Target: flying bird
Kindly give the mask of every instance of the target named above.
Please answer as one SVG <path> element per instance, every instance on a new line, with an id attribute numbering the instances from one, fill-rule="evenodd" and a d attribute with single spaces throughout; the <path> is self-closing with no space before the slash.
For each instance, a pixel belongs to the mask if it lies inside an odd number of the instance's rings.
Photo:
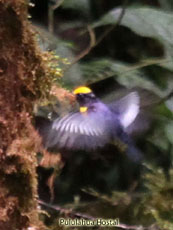
<path id="1" fill-rule="evenodd" d="M 72 112 L 62 117 L 59 117 L 53 121 L 48 131 L 47 137 L 45 143 L 46 148 L 55 148 L 60 150 L 63 149 L 74 151 L 82 150 L 90 152 L 104 147 L 109 144 L 114 144 L 118 146 L 123 146 L 128 158 L 135 162 L 141 162 L 143 157 L 141 152 L 135 145 L 130 137 L 125 130 L 133 123 L 139 112 L 140 104 L 140 99 L 137 92 L 132 92 L 117 101 L 107 104 L 104 103 L 98 98 L 96 96 L 89 87 L 82 86 L 77 88 L 73 92 L 79 105 L 79 110 L 75 112 Z"/>

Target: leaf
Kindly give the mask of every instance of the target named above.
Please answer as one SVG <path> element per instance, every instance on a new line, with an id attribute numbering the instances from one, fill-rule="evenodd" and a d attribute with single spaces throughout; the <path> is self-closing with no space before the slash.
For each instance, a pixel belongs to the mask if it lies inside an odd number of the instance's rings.
<path id="1" fill-rule="evenodd" d="M 144 7 L 138 7 L 134 8 L 130 7 L 132 8 L 127 8 L 123 17 L 120 23 L 120 24 L 129 28 L 136 33 L 141 36 L 154 38 L 160 41 L 164 44 L 166 50 L 166 54 L 165 55 L 166 59 L 171 59 L 171 60 L 173 64 L 173 14 L 171 13 L 165 12 L 157 9 Z M 122 9 L 123 8 L 115 8 L 109 12 L 105 15 L 98 21 L 93 24 L 93 27 L 103 26 L 105 25 L 112 24 L 116 24 L 117 21 L 121 13 Z M 173 70 L 173 66 L 170 62 L 168 66 L 166 63 L 164 65 L 171 70 Z"/>
<path id="2" fill-rule="evenodd" d="M 81 69 L 83 73 L 85 81 L 84 83 L 93 83 L 97 81 L 105 79 L 109 77 L 115 77 L 118 82 L 122 85 L 127 87 L 128 88 L 138 87 L 150 90 L 158 95 L 158 96 L 163 97 L 167 95 L 170 91 L 173 86 L 173 80 L 169 82 L 169 84 L 168 89 L 161 89 L 149 79 L 147 78 L 141 69 L 141 67 L 148 66 L 146 65 L 154 64 L 154 62 L 149 62 L 149 60 L 145 62 L 134 65 L 129 65 L 121 62 L 117 62 L 113 60 L 109 59 L 98 59 L 100 60 L 96 60 L 81 64 Z"/>
<path id="3" fill-rule="evenodd" d="M 172 111 L 173 114 L 173 97 L 171 98 L 170 99 L 166 101 L 166 105 L 170 111 Z"/>
<path id="4" fill-rule="evenodd" d="M 168 119 L 173 119 L 173 114 L 169 108 L 164 104 L 166 103 L 163 103 L 159 105 L 155 108 L 154 112 L 155 110 L 155 114 L 161 115 L 162 116 Z"/>
<path id="5" fill-rule="evenodd" d="M 167 137 L 171 144 L 173 144 L 173 120 L 169 122 L 165 127 L 165 132 Z"/>
<path id="6" fill-rule="evenodd" d="M 89 0 L 64 0 L 61 6 L 62 6 L 62 8 L 66 9 L 70 9 L 82 11 L 85 15 L 88 14 L 89 14 L 90 9 Z"/>
<path id="7" fill-rule="evenodd" d="M 155 38 L 167 43 L 167 44 L 172 45 L 173 45 L 173 32 L 172 28 L 173 20 L 173 16 L 171 13 L 167 13 L 160 10 L 158 10 L 151 8 L 140 7 L 138 8 L 130 8 L 126 9 L 125 14 L 122 19 L 120 23 L 122 25 L 126 26 L 130 28 L 138 34 L 142 36 L 146 36 Z M 117 20 L 118 19 L 122 9 L 120 8 L 115 8 L 108 13 L 104 16 L 97 22 L 94 25 L 95 27 L 110 24 L 115 24 Z"/>
<path id="8" fill-rule="evenodd" d="M 169 10 L 173 9 L 173 7 L 172 0 L 159 0 L 159 3 L 162 9 L 163 8 L 165 10 Z"/>

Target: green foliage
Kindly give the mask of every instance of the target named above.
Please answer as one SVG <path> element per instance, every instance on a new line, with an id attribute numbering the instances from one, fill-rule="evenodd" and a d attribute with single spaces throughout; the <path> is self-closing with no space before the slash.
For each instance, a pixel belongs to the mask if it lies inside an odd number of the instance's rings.
<path id="1" fill-rule="evenodd" d="M 172 62 L 173 64 L 173 41 L 172 37 L 173 37 L 172 29 L 173 17 L 171 13 L 167 13 L 162 10 L 157 10 L 153 8 L 141 7 L 132 7 L 126 9 L 123 17 L 120 24 L 129 28 L 139 35 L 145 37 L 150 37 L 160 41 L 164 47 L 165 53 L 163 58 L 159 60 L 147 59 L 141 60 L 141 62 L 134 65 L 130 66 L 124 63 L 118 61 L 107 59 L 98 59 L 98 60 L 85 63 L 82 65 L 83 73 L 86 77 L 91 83 L 93 81 L 93 76 L 97 76 L 94 80 L 99 80 L 110 76 L 116 74 L 118 81 L 122 84 L 126 86 L 131 88 L 135 86 L 140 86 L 146 89 L 153 91 L 160 96 L 164 96 L 168 94 L 173 87 L 172 73 L 173 67 Z M 148 79 L 146 75 L 143 70 L 143 67 L 148 67 L 152 65 L 156 65 L 162 67 L 163 71 L 167 69 L 171 71 L 169 79 L 164 79 L 162 83 L 158 81 L 160 72 L 157 73 L 157 80 L 156 84 L 158 83 L 162 85 L 166 83 L 167 87 L 166 86 L 164 92 L 159 89 L 157 85 L 153 84 L 152 78 Z M 116 23 L 121 13 L 122 9 L 120 8 L 116 8 L 105 14 L 102 18 L 93 24 L 93 27 L 103 26 Z"/>
<path id="2" fill-rule="evenodd" d="M 70 64 L 74 59 L 74 55 L 71 49 L 75 46 L 71 43 L 63 40 L 59 38 L 54 36 L 54 35 L 49 33 L 46 29 L 38 25 L 35 25 L 36 30 L 37 34 L 37 39 L 42 50 L 48 52 L 53 51 L 54 55 L 55 55 L 54 59 L 58 59 L 56 63 L 54 62 L 53 64 L 52 59 L 51 57 L 49 61 L 51 66 L 52 66 L 55 71 L 57 67 L 60 72 L 61 72 L 61 76 L 63 73 L 62 84 L 66 84 L 66 87 L 70 85 L 73 86 L 81 83 L 81 72 L 79 66 L 79 64 L 76 64 L 72 65 L 69 69 L 68 67 Z M 76 76 L 74 80 L 72 76 Z"/>
<path id="3" fill-rule="evenodd" d="M 152 8 L 142 7 L 132 7 L 130 8 L 126 8 L 125 10 L 125 14 L 121 21 L 121 24 L 130 28 L 140 35 L 142 36 L 155 37 L 155 38 L 170 44 L 172 44 L 171 33 L 172 35 L 171 27 L 172 29 L 171 25 L 173 21 L 173 17 L 171 13 L 165 12 L 164 11 Z M 97 26 L 111 24 L 115 24 L 117 20 L 122 9 L 123 8 L 117 8 L 112 10 L 108 13 L 97 23 L 94 25 Z M 167 25 L 167 27 L 164 26 Z"/>
<path id="4" fill-rule="evenodd" d="M 169 11 L 173 9 L 172 0 L 160 0 L 158 1 L 160 4 L 162 9 L 165 10 Z"/>
<path id="5" fill-rule="evenodd" d="M 89 1 L 87 0 L 64 0 L 62 3 L 62 7 L 65 9 L 69 9 L 78 10 L 78 11 L 83 13 L 86 14 L 88 13 L 90 9 L 89 5 Z"/>
<path id="6" fill-rule="evenodd" d="M 169 142 L 173 144 L 173 121 L 172 120 L 166 125 L 165 129 L 166 135 L 169 141 Z"/>
<path id="7" fill-rule="evenodd" d="M 68 42 L 49 34 L 44 31 L 43 36 L 46 42 L 40 43 L 43 48 L 53 50 L 58 57 L 58 66 L 64 75 L 60 82 L 65 88 L 72 88 L 77 85 L 84 85 L 89 84 L 93 85 L 111 77 L 115 79 L 119 84 L 128 90 L 138 90 L 141 96 L 144 90 L 160 99 L 156 103 L 152 103 L 152 97 L 141 98 L 141 101 L 150 105 L 147 112 L 152 112 L 152 117 L 153 123 L 149 131 L 142 135 L 141 139 L 138 144 L 141 148 L 145 156 L 145 167 L 139 187 L 136 192 L 128 192 L 120 188 L 117 182 L 119 177 L 121 178 L 122 174 L 119 175 L 119 168 L 123 168 L 129 180 L 131 175 L 130 168 L 136 168 L 128 162 L 115 164 L 115 162 L 107 162 L 98 158 L 97 160 L 89 158 L 85 153 L 81 153 L 70 159 L 64 173 L 60 174 L 56 180 L 59 191 L 57 198 L 58 202 L 67 203 L 67 207 L 79 211 L 86 213 L 92 216 L 113 217 L 119 217 L 121 222 L 137 225 L 149 226 L 153 224 L 157 227 L 152 229 L 173 230 L 172 220 L 173 210 L 173 187 L 171 183 L 173 179 L 172 163 L 173 127 L 173 100 L 171 96 L 165 97 L 173 91 L 173 15 L 171 9 L 171 0 L 164 1 L 159 0 L 160 6 L 153 8 L 141 5 L 140 1 L 135 1 L 138 5 L 127 6 L 119 27 L 118 25 L 100 44 L 89 52 L 88 55 L 76 63 L 78 51 L 82 52 L 87 46 L 84 34 L 85 28 L 81 28 L 84 24 L 84 18 L 87 14 L 89 21 L 93 21 L 97 12 L 99 16 L 91 25 L 96 35 L 96 39 L 106 31 L 109 26 L 115 25 L 122 11 L 122 7 L 115 8 L 115 2 L 109 7 L 110 11 L 104 10 L 103 1 L 98 2 L 94 1 L 81 0 L 77 1 L 68 0 L 64 0 L 61 6 L 61 10 L 67 10 L 78 15 L 78 22 L 76 19 L 67 21 L 60 24 L 61 31 L 70 33 Z M 92 197 L 90 202 L 82 200 L 81 190 Z M 69 63 L 75 63 L 72 65 L 66 65 L 61 61 L 67 59 Z M 85 189 L 85 180 L 91 185 L 89 189 Z M 72 37 L 75 31 L 78 37 L 77 41 Z M 103 192 L 98 189 L 100 181 L 103 185 L 101 187 Z M 78 202 L 72 202 L 73 198 L 78 197 Z M 84 40 L 82 45 L 77 42 Z M 51 65 L 55 71 L 56 65 Z M 165 12 L 166 8 L 170 12 Z M 112 39 L 119 38 L 115 41 Z M 147 105 L 143 110 L 147 109 Z"/>
<path id="8" fill-rule="evenodd" d="M 171 177 L 170 182 L 166 182 L 162 171 L 158 169 L 151 166 L 150 167 L 150 173 L 149 173 L 145 175 L 146 181 L 146 185 L 149 191 L 148 192 L 144 197 L 146 196 L 145 203 L 142 202 L 144 210 L 145 210 L 144 213 L 152 215 L 160 228 L 166 230 L 171 230 L 173 227 L 172 219 L 173 211 L 173 202 L 172 198 L 173 188 L 171 181 L 173 178 L 173 172 L 171 169 L 170 173 Z"/>
<path id="9" fill-rule="evenodd" d="M 98 203 L 97 204 L 100 214 L 105 215 L 104 211 L 107 209 L 111 210 L 111 213 L 114 209 L 114 215 L 120 218 L 120 222 L 124 219 L 134 225 L 141 225 L 148 227 L 153 224 L 151 223 L 156 223 L 157 228 L 164 230 L 172 230 L 173 226 L 172 220 L 173 210 L 173 202 L 172 198 L 173 190 L 173 186 L 171 182 L 166 181 L 162 171 L 150 165 L 146 165 L 149 172 L 144 175 L 145 182 L 146 192 L 140 193 L 136 193 L 132 194 L 123 192 L 113 192 L 111 196 L 107 196 L 99 193 L 93 189 L 85 190 L 86 193 L 90 194 L 98 199 Z M 80 203 L 77 210 L 86 210 L 87 203 L 80 207 Z M 172 169 L 170 173 L 171 175 L 171 181 L 173 178 L 173 173 Z M 92 213 L 92 209 L 88 209 L 87 213 L 91 215 L 90 210 Z M 122 216 L 128 214 L 126 213 L 131 213 L 128 217 Z M 105 209 L 101 209 L 104 202 Z"/>
<path id="10" fill-rule="evenodd" d="M 115 77 L 116 80 L 122 85 L 126 86 L 127 88 L 140 87 L 150 90 L 160 96 L 163 96 L 168 94 L 170 89 L 168 88 L 162 90 L 148 78 L 144 72 L 141 68 L 156 64 L 160 64 L 165 61 L 163 60 L 156 60 L 150 59 L 144 60 L 140 63 L 139 64 L 131 65 L 109 59 L 97 59 L 99 60 L 91 61 L 86 63 L 82 63 L 81 66 L 81 70 L 82 68 L 84 78 L 86 83 L 92 83 L 105 79 L 109 77 Z M 173 80 L 172 82 L 171 79 L 169 83 L 173 84 Z"/>
<path id="11" fill-rule="evenodd" d="M 172 27 L 173 21 L 173 17 L 172 13 L 165 12 L 162 10 L 157 10 L 153 8 L 141 7 L 133 7 L 125 9 L 125 14 L 122 19 L 120 23 L 120 24 L 129 28 L 139 35 L 145 37 L 151 37 L 162 42 L 165 48 L 165 58 L 168 59 L 168 63 L 163 64 L 161 65 L 171 69 L 169 70 L 173 70 L 173 67 L 171 63 L 173 62 L 173 32 Z M 123 8 L 115 8 L 109 12 L 104 15 L 99 21 L 93 24 L 93 28 L 94 27 L 102 26 L 110 24 L 115 24 L 117 21 L 121 13 L 122 9 Z"/>
<path id="12" fill-rule="evenodd" d="M 172 39 L 173 33 L 172 29 L 173 17 L 172 13 L 168 13 L 158 9 L 143 7 L 133 7 L 125 9 L 125 14 L 122 19 L 120 23 L 122 25 L 128 27 L 134 31 L 141 36 L 154 37 L 152 38 L 158 39 L 164 43 L 168 45 L 172 45 L 173 43 Z M 115 8 L 108 13 L 104 16 L 103 16 L 101 20 L 94 24 L 94 27 L 101 26 L 109 24 L 115 24 L 121 12 L 122 8 Z"/>

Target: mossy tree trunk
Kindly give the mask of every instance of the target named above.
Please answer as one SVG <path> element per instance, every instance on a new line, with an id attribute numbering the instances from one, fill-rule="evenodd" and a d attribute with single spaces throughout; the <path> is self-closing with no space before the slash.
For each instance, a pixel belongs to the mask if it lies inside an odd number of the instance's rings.
<path id="1" fill-rule="evenodd" d="M 0 230 L 27 229 L 44 229 L 38 218 L 37 197 L 37 182 L 36 167 L 37 163 L 36 154 L 40 145 L 40 140 L 33 128 L 31 123 L 33 107 L 34 102 L 41 96 L 40 83 L 46 74 L 44 68 L 41 56 L 34 41 L 33 34 L 30 28 L 30 24 L 27 19 L 28 15 L 28 2 L 24 0 L 0 0 Z"/>

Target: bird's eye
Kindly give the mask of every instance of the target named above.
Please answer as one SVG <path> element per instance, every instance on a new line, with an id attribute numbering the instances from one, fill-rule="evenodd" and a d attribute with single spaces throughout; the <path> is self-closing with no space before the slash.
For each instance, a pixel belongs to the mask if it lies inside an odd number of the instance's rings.
<path id="1" fill-rule="evenodd" d="M 77 94 L 77 98 L 81 99 L 85 96 L 81 93 L 79 94 Z"/>

